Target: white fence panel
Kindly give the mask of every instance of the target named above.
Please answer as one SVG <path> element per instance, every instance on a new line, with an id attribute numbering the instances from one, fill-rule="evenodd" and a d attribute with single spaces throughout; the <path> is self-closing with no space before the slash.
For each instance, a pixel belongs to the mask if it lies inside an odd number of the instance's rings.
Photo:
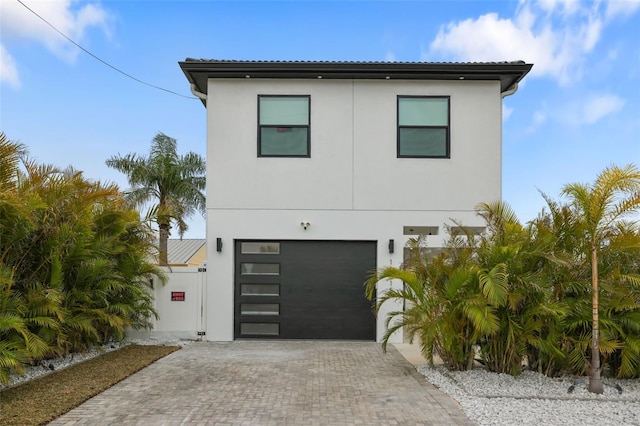
<path id="1" fill-rule="evenodd" d="M 159 316 L 151 333 L 151 338 L 201 339 L 204 333 L 204 319 L 205 311 L 203 303 L 205 297 L 206 269 L 194 267 L 174 267 L 165 269 L 168 280 L 164 286 L 156 279 L 154 288 L 155 302 L 155 308 Z"/>

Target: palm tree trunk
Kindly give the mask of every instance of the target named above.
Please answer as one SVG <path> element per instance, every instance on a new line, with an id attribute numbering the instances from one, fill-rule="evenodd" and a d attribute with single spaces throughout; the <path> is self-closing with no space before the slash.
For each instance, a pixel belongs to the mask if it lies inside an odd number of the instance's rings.
<path id="1" fill-rule="evenodd" d="M 603 387 L 601 377 L 599 346 L 599 316 L 598 279 L 598 269 L 597 248 L 595 244 L 592 244 L 591 253 L 592 275 L 592 313 L 593 317 L 592 332 L 592 348 L 591 359 L 590 378 L 588 390 L 593 393 L 602 394 L 603 392 Z"/>
<path id="2" fill-rule="evenodd" d="M 159 224 L 159 265 L 164 266 L 168 266 L 168 241 L 170 225 L 168 224 Z"/>

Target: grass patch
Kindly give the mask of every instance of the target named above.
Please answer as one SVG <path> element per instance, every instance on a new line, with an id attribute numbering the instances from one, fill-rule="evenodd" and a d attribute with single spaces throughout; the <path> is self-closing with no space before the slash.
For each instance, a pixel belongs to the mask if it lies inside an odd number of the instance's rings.
<path id="1" fill-rule="evenodd" d="M 11 388 L 0 391 L 0 425 L 39 425 L 44 424 L 56 418 L 157 360 L 177 350 L 179 346 L 161 346 L 129 345 L 122 348 L 93 358 Z"/>

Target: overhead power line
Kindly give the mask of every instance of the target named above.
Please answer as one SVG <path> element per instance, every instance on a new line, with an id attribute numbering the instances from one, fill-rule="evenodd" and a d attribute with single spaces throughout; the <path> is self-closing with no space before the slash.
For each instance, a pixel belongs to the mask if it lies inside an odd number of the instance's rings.
<path id="1" fill-rule="evenodd" d="M 50 23 L 20 0 L 17 0 L 20 4 L 40 19 L 68 41 L 95 59 L 108 67 L 121 74 L 137 82 L 150 87 L 178 96 L 189 99 L 197 99 L 196 97 L 190 96 L 186 96 L 168 89 L 163 88 L 149 83 L 139 79 L 125 72 L 102 59 L 80 45 Z"/>

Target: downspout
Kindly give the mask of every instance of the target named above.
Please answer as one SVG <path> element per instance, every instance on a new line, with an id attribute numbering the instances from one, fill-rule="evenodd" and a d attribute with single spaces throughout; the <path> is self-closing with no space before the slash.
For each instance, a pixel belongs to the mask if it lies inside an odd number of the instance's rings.
<path id="1" fill-rule="evenodd" d="M 192 83 L 190 86 L 191 93 L 195 96 L 202 100 L 206 102 L 207 100 L 207 94 L 200 92 L 196 89 L 196 85 Z"/>
<path id="2" fill-rule="evenodd" d="M 518 89 L 518 83 L 515 83 L 511 86 L 512 87 L 501 93 L 501 97 L 504 98 L 508 96 L 513 95 Z M 193 84 L 192 86 L 192 92 L 193 90 Z"/>
<path id="3" fill-rule="evenodd" d="M 510 88 L 505 91 L 501 93 L 501 100 L 502 100 L 506 97 L 512 95 L 517 92 L 518 88 L 518 84 L 516 81 Z M 502 199 L 502 178 L 500 181 L 500 199 Z M 500 139 L 502 145 L 502 122 L 501 125 L 501 134 Z M 501 122 L 502 120 L 502 111 L 503 105 L 501 105 Z M 502 148 L 500 151 L 500 155 L 502 156 Z M 502 163 L 502 158 L 500 159 L 501 163 Z"/>

